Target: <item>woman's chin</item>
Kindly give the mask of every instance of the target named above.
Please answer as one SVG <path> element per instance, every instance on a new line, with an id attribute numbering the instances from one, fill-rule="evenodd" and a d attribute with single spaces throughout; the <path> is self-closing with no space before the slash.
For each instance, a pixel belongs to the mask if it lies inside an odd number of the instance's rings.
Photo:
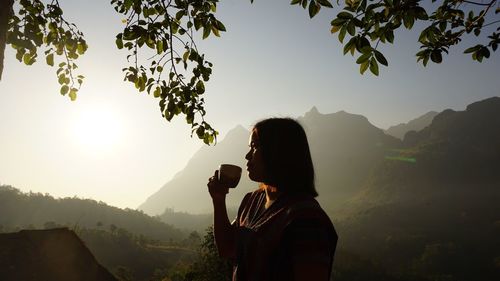
<path id="1" fill-rule="evenodd" d="M 248 172 L 247 174 L 249 179 L 255 182 L 263 182 L 263 178 L 249 171 Z"/>

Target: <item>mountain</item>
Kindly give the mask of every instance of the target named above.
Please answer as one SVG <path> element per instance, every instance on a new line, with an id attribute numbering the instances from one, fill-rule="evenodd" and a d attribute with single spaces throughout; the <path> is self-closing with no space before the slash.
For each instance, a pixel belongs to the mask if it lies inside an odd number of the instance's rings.
<path id="1" fill-rule="evenodd" d="M 365 178 L 369 175 L 370 170 L 379 162 L 383 161 L 389 150 L 402 146 L 401 141 L 391 136 L 386 136 L 382 130 L 372 125 L 364 116 L 352 114 L 342 111 L 330 114 L 320 114 L 315 107 L 298 119 L 307 132 L 315 167 L 317 188 L 320 202 L 324 203 L 325 208 L 333 210 L 344 201 L 359 191 Z M 225 138 L 213 147 L 203 147 L 195 154 L 184 169 L 146 200 L 139 208 L 148 214 L 160 214 L 168 208 L 176 211 L 194 213 L 210 213 L 212 209 L 210 197 L 206 189 L 206 182 L 220 163 L 231 163 L 245 167 L 246 163 L 244 156 L 248 150 L 249 131 L 239 126 L 230 131 Z M 236 209 L 245 193 L 252 191 L 256 188 L 257 184 L 249 181 L 244 174 L 239 185 L 236 189 L 230 191 L 227 202 L 228 208 Z"/>
<path id="2" fill-rule="evenodd" d="M 385 132 L 387 134 L 395 137 L 402 140 L 407 132 L 412 131 L 419 131 L 431 124 L 433 118 L 439 113 L 434 111 L 430 111 L 425 114 L 406 123 L 401 123 L 397 125 L 389 127 Z"/>
<path id="3" fill-rule="evenodd" d="M 381 280 L 483 280 L 487 281 L 500 280 L 500 215 L 500 97 L 494 97 L 468 105 L 464 111 L 445 110 L 434 117 L 431 123 L 421 130 L 407 132 L 402 141 L 385 133 L 371 124 L 365 117 L 341 111 L 329 114 L 320 114 L 315 107 L 298 119 L 303 125 L 308 135 L 316 171 L 319 200 L 330 215 L 339 234 L 339 260 L 348 258 L 347 267 L 358 263 L 347 257 L 355 256 L 379 267 L 390 276 Z M 165 197 L 156 201 L 180 202 L 174 191 L 178 189 L 195 193 L 201 191 L 187 185 L 179 186 L 168 183 L 161 191 Z M 219 144 L 219 151 L 227 151 L 236 142 L 244 142 L 248 135 L 242 132 L 241 138 L 227 138 Z M 220 157 L 206 148 L 195 155 L 192 161 L 209 162 L 205 157 Z M 198 177 L 195 170 L 188 166 L 179 174 L 179 178 Z M 191 200 L 206 209 L 210 209 L 209 200 L 203 201 Z M 175 210 L 190 211 L 191 205 L 174 205 Z M 355 280 L 339 274 L 335 277 L 340 280 Z M 229 201 L 232 207 L 239 203 L 233 197 Z M 203 217 L 197 217 L 199 223 Z"/>
<path id="4" fill-rule="evenodd" d="M 208 178 L 212 176 L 221 163 L 227 163 L 234 164 L 243 168 L 247 166 L 244 157 L 247 152 L 248 146 L 249 131 L 241 126 L 238 126 L 227 133 L 226 137 L 214 146 L 205 146 L 196 152 L 187 164 L 185 168 L 174 176 L 174 178 L 161 187 L 158 191 L 149 197 L 144 203 L 139 206 L 139 209 L 149 214 L 155 215 L 163 213 L 168 208 L 180 212 L 188 212 L 196 214 L 206 213 L 210 213 L 212 208 L 211 201 L 207 188 Z M 228 208 L 237 208 L 241 200 L 246 193 L 256 188 L 258 184 L 250 182 L 244 171 L 238 187 L 230 191 L 228 197 Z"/>
<path id="5" fill-rule="evenodd" d="M 435 280 L 445 276 L 450 280 L 499 280 L 500 276 L 500 243 L 498 239 L 500 235 L 500 124 L 500 97 L 494 97 L 468 105 L 465 111 L 446 110 L 436 115 L 431 124 L 420 131 L 406 134 L 402 147 L 372 170 L 361 191 L 344 205 L 344 209 L 336 214 L 338 234 L 343 238 L 341 247 L 347 248 L 354 253 L 378 261 L 390 270 L 409 273 L 414 272 L 426 276 L 427 280 Z"/>
<path id="6" fill-rule="evenodd" d="M 332 212 L 359 191 L 370 172 L 378 163 L 382 162 L 387 154 L 392 150 L 401 146 L 401 142 L 394 137 L 385 135 L 383 131 L 370 123 L 366 117 L 341 111 L 329 114 L 321 114 L 315 107 L 297 120 L 304 126 L 307 133 L 316 173 L 316 184 L 319 195 L 318 199 L 322 205 L 328 212 Z"/>
<path id="7" fill-rule="evenodd" d="M 446 110 L 438 114 L 430 125 L 418 132 L 412 132 L 405 135 L 402 149 L 394 150 L 392 155 L 373 169 L 364 184 L 363 188 L 350 203 L 359 205 L 352 209 L 358 210 L 375 206 L 393 203 L 403 204 L 422 204 L 429 201 L 448 197 L 447 202 L 451 200 L 467 200 L 489 194 L 496 196 L 500 194 L 500 97 L 496 97 L 471 104 L 463 111 Z"/>

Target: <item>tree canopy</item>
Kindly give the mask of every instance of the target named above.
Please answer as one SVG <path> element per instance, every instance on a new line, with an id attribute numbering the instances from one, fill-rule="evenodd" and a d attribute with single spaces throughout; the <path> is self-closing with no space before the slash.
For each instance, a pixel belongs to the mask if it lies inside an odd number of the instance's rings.
<path id="1" fill-rule="evenodd" d="M 183 115 L 187 123 L 191 125 L 191 135 L 195 134 L 207 144 L 216 142 L 217 131 L 205 120 L 206 111 L 204 105 L 205 83 L 210 79 L 213 65 L 196 46 L 197 35 L 204 39 L 212 35 L 218 37 L 227 30 L 223 23 L 216 18 L 218 0 L 110 0 L 115 11 L 125 16 L 125 27 L 116 37 L 116 48 L 127 50 L 128 66 L 123 68 L 124 80 L 132 83 L 139 92 L 146 92 L 159 100 L 160 111 L 167 121 L 178 115 Z M 338 0 L 336 4 L 340 10 L 331 22 L 331 33 L 337 36 L 343 47 L 343 53 L 355 56 L 361 75 L 369 69 L 372 74 L 379 75 L 379 65 L 388 66 L 389 62 L 379 48 L 379 44 L 395 43 L 395 32 L 400 29 L 411 29 L 418 26 L 420 51 L 416 53 L 417 61 L 425 66 L 430 62 L 441 63 L 444 55 L 453 47 L 460 44 L 465 37 L 470 36 L 478 43 L 466 47 L 463 52 L 471 55 L 473 60 L 480 62 L 490 57 L 500 42 L 500 10 L 498 0 L 346 0 L 342 3 Z M 78 27 L 63 17 L 63 10 L 58 0 L 2 0 L 0 14 L 0 79 L 3 68 L 3 54 L 6 43 L 16 50 L 16 59 L 29 66 L 37 61 L 39 51 L 43 51 L 46 63 L 58 67 L 56 72 L 61 94 L 75 100 L 84 79 L 83 75 L 77 73 L 77 59 L 86 52 L 88 45 Z M 330 0 L 291 0 L 291 5 L 297 5 L 307 10 L 311 19 L 323 8 L 334 8 Z"/>

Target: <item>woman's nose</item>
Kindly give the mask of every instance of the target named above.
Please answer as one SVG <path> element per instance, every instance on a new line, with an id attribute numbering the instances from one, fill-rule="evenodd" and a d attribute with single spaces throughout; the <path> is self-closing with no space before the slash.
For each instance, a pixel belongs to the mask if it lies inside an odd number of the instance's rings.
<path id="1" fill-rule="evenodd" d="M 251 151 L 250 151 L 245 155 L 245 159 L 247 160 L 250 160 L 251 158 Z"/>

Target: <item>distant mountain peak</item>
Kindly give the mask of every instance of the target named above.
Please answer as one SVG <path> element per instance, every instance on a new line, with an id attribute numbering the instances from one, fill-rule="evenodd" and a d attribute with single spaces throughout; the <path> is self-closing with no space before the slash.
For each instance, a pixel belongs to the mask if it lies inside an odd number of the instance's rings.
<path id="1" fill-rule="evenodd" d="M 234 134 L 240 134 L 244 133 L 247 134 L 249 130 L 244 127 L 240 124 L 235 127 L 229 130 L 227 133 L 228 136 Z"/>
<path id="2" fill-rule="evenodd" d="M 316 106 L 313 106 L 309 111 L 304 114 L 304 118 L 309 118 L 318 116 L 322 115 L 318 110 Z"/>

